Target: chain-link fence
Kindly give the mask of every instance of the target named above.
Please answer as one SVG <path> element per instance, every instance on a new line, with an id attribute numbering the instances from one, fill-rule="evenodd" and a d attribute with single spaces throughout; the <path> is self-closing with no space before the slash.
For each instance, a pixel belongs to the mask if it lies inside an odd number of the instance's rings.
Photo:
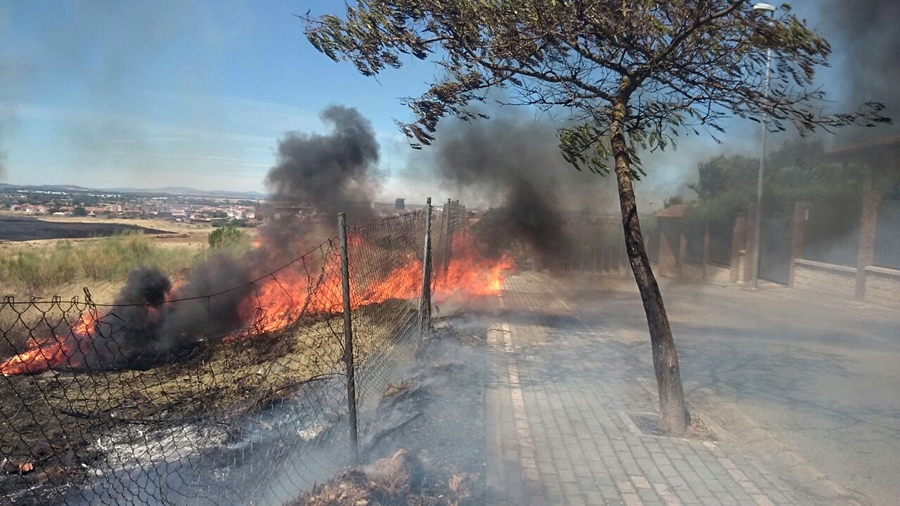
<path id="1" fill-rule="evenodd" d="M 350 271 L 351 299 L 354 303 L 352 319 L 357 406 L 359 411 L 359 433 L 364 441 L 378 433 L 377 407 L 386 388 L 402 369 L 414 360 L 421 337 L 418 312 L 423 285 L 423 241 L 426 221 L 424 213 L 411 213 L 348 230 L 348 242 L 353 245 Z"/>
<path id="2" fill-rule="evenodd" d="M 450 264 L 450 252 L 452 251 L 454 238 L 461 238 L 467 231 L 468 218 L 466 208 L 457 201 L 448 200 L 443 206 L 435 231 L 434 249 L 435 282 L 439 279 L 446 277 Z"/>
<path id="3" fill-rule="evenodd" d="M 8 297 L 0 301 L 0 358 L 0 420 L 0 504 L 126 505 L 200 504 L 204 505 L 281 504 L 355 460 L 357 435 L 362 445 L 379 431 L 378 402 L 395 375 L 416 356 L 430 293 L 423 299 L 423 288 L 430 288 L 426 243 L 431 211 L 427 209 L 347 229 L 309 252 L 272 270 L 272 253 L 250 252 L 240 258 L 214 257 L 174 283 L 156 269 L 134 271 L 114 304 L 96 304 L 86 289 L 84 299 L 18 300 Z M 453 235 L 464 228 L 465 209 L 453 202 L 442 213 L 434 258 L 448 266 Z"/>

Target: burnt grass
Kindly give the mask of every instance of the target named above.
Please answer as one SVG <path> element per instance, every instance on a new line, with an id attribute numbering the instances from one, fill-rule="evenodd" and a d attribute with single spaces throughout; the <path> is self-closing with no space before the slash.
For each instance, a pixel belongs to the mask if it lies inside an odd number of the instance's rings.
<path id="1" fill-rule="evenodd" d="M 501 500 L 485 485 L 485 454 L 484 399 L 487 374 L 486 329 L 467 325 L 463 316 L 440 321 L 433 335 L 426 342 L 417 364 L 391 382 L 383 393 L 375 415 L 376 420 L 364 427 L 361 439 L 361 466 L 341 473 L 328 482 L 290 503 L 294 506 L 396 505 L 409 506 L 502 504 Z M 399 452 L 407 452 L 415 462 L 413 471 L 393 466 Z"/>
<path id="2" fill-rule="evenodd" d="M 191 421 L 212 420 L 234 423 L 274 401 L 286 397 L 311 379 L 341 372 L 343 322 L 340 315 L 313 315 L 282 331 L 230 340 L 205 340 L 166 363 L 147 370 L 114 370 L 94 371 L 72 370 L 50 371 L 36 375 L 0 376 L 0 505 L 13 498 L 13 505 L 56 504 L 70 488 L 80 486 L 96 464 L 105 458 L 94 442 L 123 428 L 139 429 L 150 437 L 156 432 Z M 410 303 L 392 299 L 355 310 L 353 324 L 357 339 L 357 352 L 362 358 L 390 342 L 393 327 L 385 320 L 408 319 L 412 313 Z"/>
<path id="3" fill-rule="evenodd" d="M 169 232 L 127 224 L 113 223 L 104 223 L 56 222 L 42 220 L 35 218 L 0 216 L 0 241 L 23 241 L 53 239 L 74 239 L 111 236 L 128 233 L 165 234 Z"/>

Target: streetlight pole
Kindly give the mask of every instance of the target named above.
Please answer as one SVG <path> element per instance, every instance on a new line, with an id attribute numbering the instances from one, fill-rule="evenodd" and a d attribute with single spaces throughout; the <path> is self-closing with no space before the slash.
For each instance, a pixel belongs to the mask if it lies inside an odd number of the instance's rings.
<path id="1" fill-rule="evenodd" d="M 758 288 L 759 269 L 760 263 L 762 207 L 763 187 L 763 181 L 765 169 L 766 143 L 768 112 L 764 112 L 763 119 L 761 123 L 761 150 L 759 160 L 756 205 L 754 223 L 754 243 L 752 263 L 752 288 Z M 766 66 L 764 90 L 764 97 L 767 99 L 769 95 L 770 77 L 771 48 L 768 47 L 766 57 Z M 753 6 L 754 10 L 760 12 L 767 12 L 774 17 L 775 6 L 767 3 L 758 3 Z"/>

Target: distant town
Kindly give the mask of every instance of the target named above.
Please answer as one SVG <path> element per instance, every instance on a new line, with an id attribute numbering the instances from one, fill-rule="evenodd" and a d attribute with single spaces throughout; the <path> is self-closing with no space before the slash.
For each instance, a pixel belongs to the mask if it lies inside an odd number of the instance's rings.
<path id="1" fill-rule="evenodd" d="M 21 186 L 0 184 L 0 213 L 25 216 L 92 217 L 102 219 L 157 219 L 189 223 L 208 223 L 214 226 L 256 227 L 270 217 L 277 218 L 292 215 L 304 219 L 316 219 L 317 211 L 314 206 L 291 203 L 283 203 L 260 194 L 224 192 L 219 194 L 185 188 L 158 190 L 97 190 L 73 186 Z M 421 205 L 407 206 L 403 197 L 389 203 L 377 203 L 372 206 L 377 214 L 385 216 L 402 213 L 421 208 Z"/>

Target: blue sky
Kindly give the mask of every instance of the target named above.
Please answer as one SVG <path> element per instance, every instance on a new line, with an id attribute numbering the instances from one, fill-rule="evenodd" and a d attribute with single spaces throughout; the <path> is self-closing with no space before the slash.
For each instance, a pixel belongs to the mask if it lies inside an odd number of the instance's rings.
<path id="1" fill-rule="evenodd" d="M 431 65 L 415 62 L 399 71 L 388 71 L 376 80 L 360 76 L 350 63 L 336 64 L 314 50 L 302 34 L 302 22 L 291 14 L 341 12 L 344 2 L 267 0 L 263 1 L 193 2 L 174 1 L 126 2 L 96 1 L 9 1 L 0 3 L 0 151 L 7 153 L 0 181 L 17 184 L 75 184 L 92 187 L 130 186 L 135 187 L 189 186 L 205 189 L 264 191 L 263 178 L 274 162 L 277 142 L 287 131 L 326 131 L 317 115 L 327 105 L 337 103 L 356 108 L 374 124 L 382 148 L 380 168 L 391 175 L 382 194 L 423 198 L 430 184 L 407 174 L 409 147 L 392 120 L 412 120 L 412 115 L 397 99 L 421 93 L 435 72 Z M 695 168 L 698 157 L 710 149 L 708 140 L 683 152 L 684 167 Z M 666 186 L 680 177 L 686 169 L 675 167 L 652 176 Z M 745 136 L 732 139 L 736 147 L 751 149 L 755 142 Z"/>
<path id="2" fill-rule="evenodd" d="M 172 185 L 234 190 L 263 190 L 263 177 L 273 163 L 277 140 L 289 130 L 323 131 L 318 112 L 333 102 L 358 108 L 374 124 L 382 150 L 382 169 L 398 173 L 406 164 L 407 144 L 393 123 L 393 118 L 410 119 L 411 115 L 397 98 L 422 92 L 433 68 L 421 64 L 386 74 L 377 81 L 360 76 L 350 64 L 336 64 L 314 50 L 302 34 L 302 23 L 292 13 L 335 11 L 343 3 L 280 1 L 250 2 L 60 2 L 8 2 L 0 5 L 0 112 L 3 118 L 2 147 L 6 154 L 5 182 L 24 184 L 64 183 L 98 187 L 120 186 L 153 187 Z"/>

